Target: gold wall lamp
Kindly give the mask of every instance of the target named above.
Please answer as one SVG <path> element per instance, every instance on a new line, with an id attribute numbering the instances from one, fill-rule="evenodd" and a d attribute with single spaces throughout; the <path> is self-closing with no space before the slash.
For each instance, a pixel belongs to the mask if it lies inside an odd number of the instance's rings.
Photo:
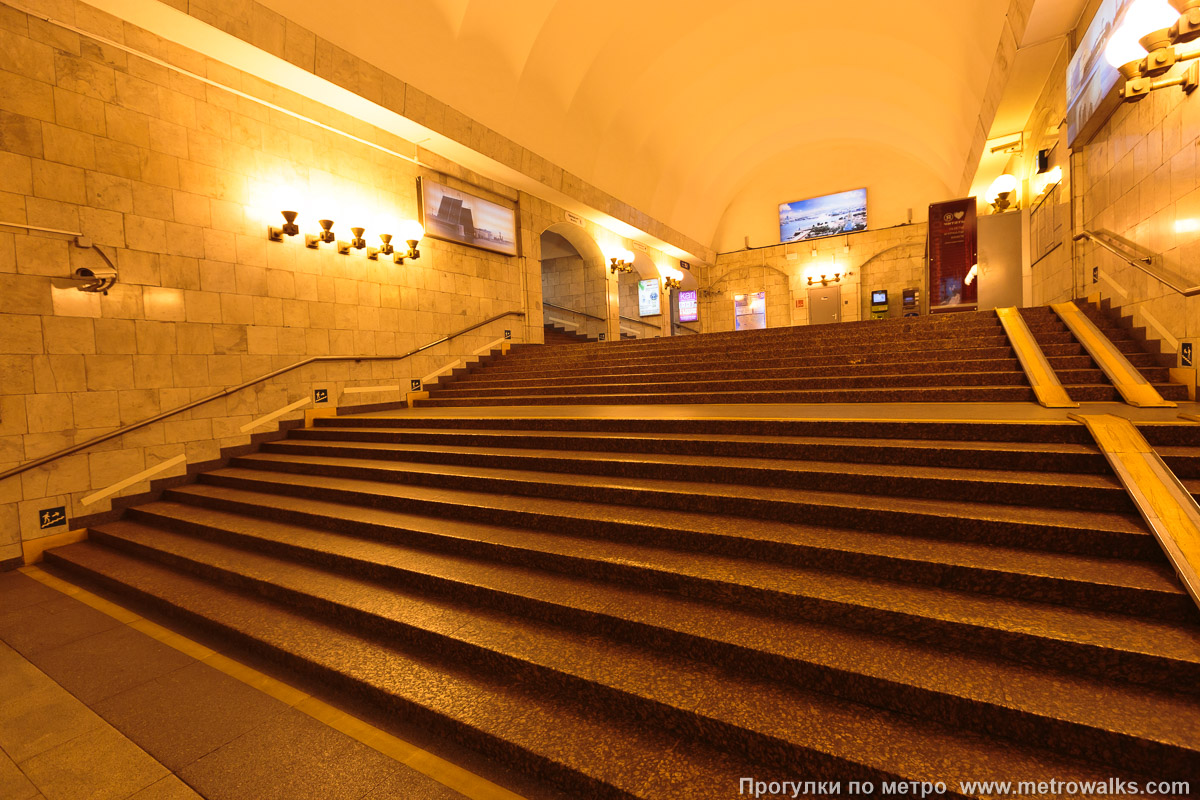
<path id="1" fill-rule="evenodd" d="M 1126 81 L 1119 94 L 1126 102 L 1138 102 L 1153 91 L 1179 85 L 1186 94 L 1200 86 L 1200 64 L 1192 63 L 1181 73 L 1172 78 L 1156 79 L 1168 72 L 1177 64 L 1200 57 L 1200 49 L 1179 52 L 1175 46 L 1200 39 L 1200 0 L 1136 0 L 1127 12 L 1121 25 L 1112 34 L 1105 50 L 1105 57 L 1111 65 L 1117 68 Z"/>
<path id="2" fill-rule="evenodd" d="M 296 236 L 300 233 L 299 226 L 295 223 L 299 213 L 295 211 L 282 211 L 281 213 L 285 220 L 285 224 L 280 227 L 268 226 L 268 240 L 276 242 L 282 242 L 284 236 Z"/>
<path id="3" fill-rule="evenodd" d="M 680 280 L 672 276 L 665 276 L 663 279 L 663 285 L 665 290 L 680 289 L 682 284 Z"/>
<path id="4" fill-rule="evenodd" d="M 332 230 L 333 224 L 333 220 L 318 220 L 323 232 L 319 234 L 305 234 L 305 246 L 312 249 L 317 249 L 320 243 L 333 243 L 336 239 L 335 235 Z"/>
<path id="5" fill-rule="evenodd" d="M 823 287 L 830 283 L 835 283 L 839 281 L 843 273 L 834 273 L 833 278 L 828 278 L 825 274 L 821 274 L 820 279 L 816 281 L 811 275 L 807 279 L 807 285 L 811 286 L 816 283 L 820 283 Z"/>

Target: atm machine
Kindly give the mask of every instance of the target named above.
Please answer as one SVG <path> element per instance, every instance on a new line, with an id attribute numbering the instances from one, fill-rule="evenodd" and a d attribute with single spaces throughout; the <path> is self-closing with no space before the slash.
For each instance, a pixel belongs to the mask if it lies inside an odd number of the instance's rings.
<path id="1" fill-rule="evenodd" d="M 872 319 L 886 319 L 889 315 L 889 309 L 888 294 L 887 290 L 872 290 L 871 295 L 871 305 L 870 310 Z"/>
<path id="2" fill-rule="evenodd" d="M 902 317 L 914 317 L 920 315 L 919 296 L 919 289 L 915 288 L 902 289 Z"/>

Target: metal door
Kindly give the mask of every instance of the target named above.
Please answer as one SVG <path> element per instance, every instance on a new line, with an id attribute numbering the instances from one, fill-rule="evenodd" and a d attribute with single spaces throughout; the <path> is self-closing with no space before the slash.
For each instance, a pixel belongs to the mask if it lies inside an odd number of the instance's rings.
<path id="1" fill-rule="evenodd" d="M 839 286 L 812 288 L 808 290 L 809 324 L 823 324 L 840 322 L 841 312 L 841 290 Z"/>

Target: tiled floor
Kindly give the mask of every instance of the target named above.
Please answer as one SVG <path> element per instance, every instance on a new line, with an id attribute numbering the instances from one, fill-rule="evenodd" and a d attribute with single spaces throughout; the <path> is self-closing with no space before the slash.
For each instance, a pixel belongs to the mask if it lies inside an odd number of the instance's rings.
<path id="1" fill-rule="evenodd" d="M 4 800 L 162 799 L 261 800 L 292 798 L 442 800 L 520 800 L 517 795 L 359 721 L 298 690 L 293 689 L 89 593 L 81 591 L 35 568 L 0 574 L 0 796 Z"/>

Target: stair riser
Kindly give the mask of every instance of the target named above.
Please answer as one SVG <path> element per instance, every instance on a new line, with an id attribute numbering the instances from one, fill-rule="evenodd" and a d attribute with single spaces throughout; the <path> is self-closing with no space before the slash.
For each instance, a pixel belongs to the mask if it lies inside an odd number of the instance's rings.
<path id="1" fill-rule="evenodd" d="M 1116 484 L 1109 488 L 986 481 L 976 481 L 906 476 L 884 476 L 836 472 L 775 470 L 768 468 L 741 468 L 724 465 L 707 466 L 666 464 L 620 459 L 563 459 L 550 457 L 512 456 L 411 451 L 403 453 L 348 447 L 305 447 L 302 443 L 286 441 L 263 446 L 262 452 L 313 456 L 374 459 L 399 465 L 412 462 L 458 466 L 541 471 L 575 475 L 590 475 L 716 483 L 854 493 L 872 496 L 889 496 L 1090 510 L 1104 510 L 1132 514 L 1137 513 L 1123 488 Z M 347 475 L 335 465 L 325 472 L 307 474 Z M 238 463 L 252 468 L 261 463 L 249 458 Z M 376 481 L 394 473 L 363 474 Z M 419 482 L 421 477 L 409 478 L 405 472 L 404 482 Z M 548 492 L 538 496 L 559 496 Z"/>
<path id="2" fill-rule="evenodd" d="M 839 377 L 794 379 L 700 380 L 681 382 L 644 381 L 637 378 L 625 378 L 621 381 L 596 381 L 585 378 L 559 382 L 500 387 L 472 382 L 458 383 L 435 390 L 436 397 L 474 396 L 509 397 L 529 395 L 544 391 L 556 395 L 586 394 L 591 395 L 704 391 L 714 393 L 812 391 L 863 389 L 945 387 L 1003 387 L 1020 386 L 1026 380 L 1022 372 L 1005 372 Z M 1098 373 L 1090 378 L 1097 383 L 1101 379 Z"/>
<path id="3" fill-rule="evenodd" d="M 293 462 L 240 458 L 234 460 L 234 466 L 293 474 L 325 476 L 391 482 L 477 492 L 530 496 L 599 504 L 655 508 L 789 521 L 800 519 L 811 521 L 814 508 L 829 509 L 823 503 L 784 499 L 713 497 L 692 493 L 682 494 L 665 489 L 584 486 L 490 477 L 411 471 L 398 464 L 393 467 Z M 996 483 L 926 479 L 912 484 L 907 488 L 926 487 L 927 496 L 914 491 L 896 492 L 895 485 L 904 483 L 903 479 L 868 476 L 806 475 L 801 481 L 784 472 L 779 483 L 749 484 L 816 491 L 855 491 L 869 496 L 878 494 L 935 499 L 951 498 L 965 502 L 1013 504 L 1036 495 L 1038 500 L 1027 505 L 1044 505 L 1055 497 L 1059 507 L 1094 510 L 1110 510 L 1131 515 L 1137 513 L 1122 488 L 1096 489 L 1089 487 L 1046 487 L 1035 485 L 1006 486 Z M 718 470 L 708 473 L 705 481 L 731 483 L 732 470 Z M 900 507 L 895 522 L 901 525 L 909 512 Z M 820 485 L 821 480 L 832 480 L 829 486 Z M 835 524 L 827 519 L 817 524 Z M 846 513 L 838 506 L 844 520 Z"/>
<path id="4" fill-rule="evenodd" d="M 1032 402 L 1036 399 L 1032 389 L 1020 386 L 971 388 L 953 387 L 934 387 L 881 390 L 819 390 L 807 391 L 699 393 L 689 395 L 671 394 L 532 396 L 498 398 L 488 394 L 479 397 L 451 399 L 430 398 L 416 401 L 418 407 L 455 407 L 595 404 L 602 401 L 606 405 L 671 404 L 706 403 L 728 404 L 751 403 L 820 403 L 945 402 Z M 1107 396 L 1087 399 L 1108 400 L 1116 398 Z"/>
<path id="5" fill-rule="evenodd" d="M 618 374 L 602 368 L 568 370 L 556 369 L 551 372 L 531 370 L 523 374 L 502 375 L 491 370 L 474 372 L 458 378 L 455 383 L 494 387 L 552 384 L 589 381 L 596 383 L 638 382 L 681 383 L 700 381 L 801 379 L 929 374 L 942 374 L 952 367 L 956 374 L 999 372 L 1018 372 L 1022 369 L 1016 359 L 997 359 L 960 362 L 950 365 L 946 362 L 875 364 L 836 364 L 823 367 L 776 369 L 747 368 L 709 369 L 707 364 L 679 365 L 680 369 L 626 368 Z M 1084 362 L 1077 369 L 1088 371 L 1088 363 L 1082 359 L 1066 359 Z"/>
<path id="6" fill-rule="evenodd" d="M 804 563 L 793 545 L 734 535 L 705 533 L 630 522 L 589 519 L 557 514 L 482 507 L 458 503 L 383 496 L 368 492 L 329 488 L 313 489 L 270 480 L 226 477 L 211 474 L 200 477 L 203 483 L 241 489 L 387 509 L 426 516 L 441 516 L 469 521 L 519 527 L 593 539 L 611 539 L 615 541 L 796 564 Z M 875 529 L 887 534 L 911 530 L 925 537 L 955 541 L 977 541 L 989 544 L 1087 555 L 1120 557 L 1161 562 L 1162 551 L 1151 535 L 1096 530 L 1082 537 L 1078 529 L 1040 525 L 1021 525 L 975 520 L 957 524 L 951 518 L 925 517 L 898 524 L 885 517 Z M 186 497 L 168 491 L 168 496 L 180 502 L 193 502 Z M 805 523 L 820 524 L 819 520 L 805 519 Z M 847 527 L 838 521 L 834 527 Z"/>
<path id="7" fill-rule="evenodd" d="M 282 649 L 219 621 L 196 613 L 116 581 L 107 576 L 61 559 L 49 553 L 46 561 L 69 575 L 138 607 L 188 624 L 236 648 L 276 665 L 286 671 L 323 686 L 354 704 L 363 703 L 395 720 L 446 738 L 522 773 L 543 781 L 573 796 L 613 800 L 629 800 L 633 796 L 616 786 L 597 780 L 565 765 L 539 756 L 504 739 L 438 713 L 422 705 L 391 694 L 364 680 L 310 658 Z"/>
<path id="8" fill-rule="evenodd" d="M 941 440 L 1067 444 L 1095 446 L 1084 425 L 1069 422 L 1027 423 L 1022 424 L 954 421 L 755 419 L 654 419 L 586 417 L 572 418 L 548 417 L 370 417 L 320 417 L 313 420 L 316 427 L 352 428 L 356 427 L 449 430 L 501 429 L 591 433 L 681 434 L 702 437 L 706 435 L 827 437 L 834 442 L 839 438 Z"/>
<path id="9" fill-rule="evenodd" d="M 335 441 L 395 444 L 405 446 L 431 445 L 526 449 L 560 449 L 636 456 L 641 454 L 824 461 L 838 463 L 899 465 L 956 469 L 984 469 L 1061 472 L 1085 474 L 1110 474 L 1110 468 L 1100 453 L 1040 452 L 952 448 L 879 446 L 843 444 L 834 439 L 828 442 L 781 443 L 667 439 L 636 439 L 557 436 L 553 438 L 529 436 L 516 433 L 480 435 L 469 433 L 403 431 L 397 432 L 325 428 L 295 429 L 289 436 L 290 442 Z"/>
<path id="10" fill-rule="evenodd" d="M 575 630 L 583 629 L 633 644 L 678 653 L 765 679 L 789 681 L 793 685 L 907 714 L 1057 750 L 1073 756 L 1161 774 L 1177 774 L 1191 754 L 1151 742 L 1090 727 L 1025 714 L 992 704 L 975 702 L 840 670 L 586 611 L 489 590 L 474 585 L 294 547 L 267 548 L 263 550 L 353 576 L 475 607 L 483 606 Z M 192 560 L 187 560 L 101 533 L 96 538 L 125 551 L 243 591 L 249 591 L 289 607 L 305 609 L 330 623 L 405 643 L 419 653 L 433 653 L 450 663 L 466 664 L 500 678 L 521 680 L 568 696 L 580 703 L 601 702 L 609 712 L 621 707 L 622 717 L 651 722 L 749 757 L 759 757 L 764 744 L 776 750 L 779 763 L 789 763 L 794 757 L 788 744 L 694 715 L 586 680 L 442 635 Z M 229 536 L 226 540 L 245 547 L 246 537 Z M 1111 752 L 1137 756 L 1131 760 L 1111 759 Z"/>
<path id="11" fill-rule="evenodd" d="M 238 591 L 250 593 L 290 609 L 297 609 L 327 624 L 387 642 L 389 646 L 439 660 L 504 683 L 518 682 L 585 708 L 604 708 L 604 715 L 660 728 L 706 743 L 722 751 L 780 766 L 801 766 L 843 774 L 856 773 L 865 778 L 882 776 L 855 763 L 798 747 L 786 741 L 662 703 L 575 675 L 538 665 L 467 641 L 410 625 L 244 575 L 158 551 L 152 551 L 122 540 L 108 539 L 108 545 Z M 437 723 L 437 731 L 445 727 L 445 721 Z M 464 590 L 476 588 L 460 584 Z M 469 604 L 471 596 L 462 597 Z"/>

